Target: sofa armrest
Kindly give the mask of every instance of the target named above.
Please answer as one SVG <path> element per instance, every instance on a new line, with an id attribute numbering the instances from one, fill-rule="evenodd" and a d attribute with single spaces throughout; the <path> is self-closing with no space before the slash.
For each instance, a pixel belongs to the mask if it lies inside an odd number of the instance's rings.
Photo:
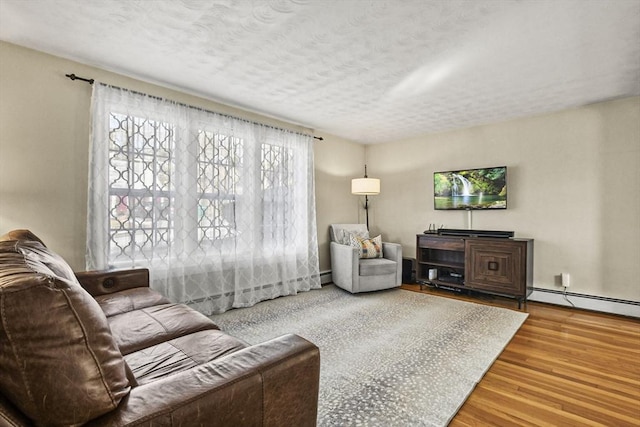
<path id="1" fill-rule="evenodd" d="M 330 245 L 331 258 L 332 278 L 333 283 L 342 288 L 350 292 L 357 292 L 359 283 L 359 253 L 358 249 L 348 245 L 340 244 L 336 242 L 331 242 Z"/>
<path id="2" fill-rule="evenodd" d="M 390 260 L 402 263 L 402 245 L 395 243 L 383 242 L 383 257 Z"/>
<path id="3" fill-rule="evenodd" d="M 316 426 L 320 363 L 319 349 L 313 344 L 299 336 L 289 334 L 241 350 L 203 365 L 145 385 L 133 388 L 115 410 L 90 422 L 85 426 L 105 426 L 200 425 L 244 425 L 274 427 L 279 426 Z"/>
<path id="4" fill-rule="evenodd" d="M 140 287 L 149 287 L 149 269 L 131 269 L 129 270 L 103 270 L 79 272 L 75 273 L 78 280 L 84 289 L 85 289 L 94 297 Z"/>
<path id="5" fill-rule="evenodd" d="M 396 279 L 396 283 L 398 286 L 402 284 L 402 258 L 403 254 L 401 245 L 396 243 L 383 242 L 383 257 L 390 260 L 397 262 Z"/>

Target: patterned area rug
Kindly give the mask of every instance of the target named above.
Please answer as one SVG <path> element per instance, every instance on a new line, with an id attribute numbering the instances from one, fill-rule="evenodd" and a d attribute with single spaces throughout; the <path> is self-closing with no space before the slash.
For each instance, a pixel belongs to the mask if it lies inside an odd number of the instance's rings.
<path id="1" fill-rule="evenodd" d="M 446 426 L 479 381 L 525 320 L 528 314 L 506 309 L 465 302 L 398 289 L 353 295 L 329 284 L 321 289 L 259 303 L 253 307 L 234 310 L 210 317 L 221 329 L 252 344 L 259 343 L 286 333 L 296 333 L 320 347 L 321 367 L 318 426 Z"/>

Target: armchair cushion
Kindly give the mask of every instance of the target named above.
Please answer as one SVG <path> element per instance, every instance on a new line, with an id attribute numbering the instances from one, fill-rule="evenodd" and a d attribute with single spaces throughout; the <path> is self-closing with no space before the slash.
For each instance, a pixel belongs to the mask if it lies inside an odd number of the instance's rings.
<path id="1" fill-rule="evenodd" d="M 376 276 L 390 274 L 395 274 L 397 270 L 397 263 L 393 261 L 383 258 L 378 258 L 374 259 L 361 259 L 359 263 L 359 276 Z"/>

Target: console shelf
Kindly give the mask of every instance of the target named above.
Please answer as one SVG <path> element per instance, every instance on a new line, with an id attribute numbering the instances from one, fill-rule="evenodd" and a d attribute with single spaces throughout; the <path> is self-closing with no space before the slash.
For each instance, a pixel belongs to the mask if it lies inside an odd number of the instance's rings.
<path id="1" fill-rule="evenodd" d="M 429 260 L 428 265 L 436 267 L 446 267 L 451 268 L 457 270 L 464 270 L 464 263 L 454 263 L 444 262 L 430 261 Z"/>
<path id="2" fill-rule="evenodd" d="M 455 289 L 464 289 L 516 298 L 520 306 L 533 291 L 533 239 L 498 238 L 467 236 L 444 236 L 432 234 L 417 234 L 416 278 L 419 283 Z M 435 271 L 435 277 L 429 278 L 429 270 Z"/>

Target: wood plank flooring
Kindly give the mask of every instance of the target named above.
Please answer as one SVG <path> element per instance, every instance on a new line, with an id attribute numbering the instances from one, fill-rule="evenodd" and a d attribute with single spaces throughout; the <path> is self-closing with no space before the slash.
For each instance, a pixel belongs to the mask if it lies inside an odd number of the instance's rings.
<path id="1" fill-rule="evenodd" d="M 640 426 L 640 319 L 611 315 L 533 302 L 529 302 L 522 310 L 529 313 L 529 317 L 475 389 L 452 421 L 451 426 Z M 512 299 L 482 295 L 466 296 L 447 291 L 404 284 L 404 289 L 498 306 L 517 310 L 517 303 Z"/>

